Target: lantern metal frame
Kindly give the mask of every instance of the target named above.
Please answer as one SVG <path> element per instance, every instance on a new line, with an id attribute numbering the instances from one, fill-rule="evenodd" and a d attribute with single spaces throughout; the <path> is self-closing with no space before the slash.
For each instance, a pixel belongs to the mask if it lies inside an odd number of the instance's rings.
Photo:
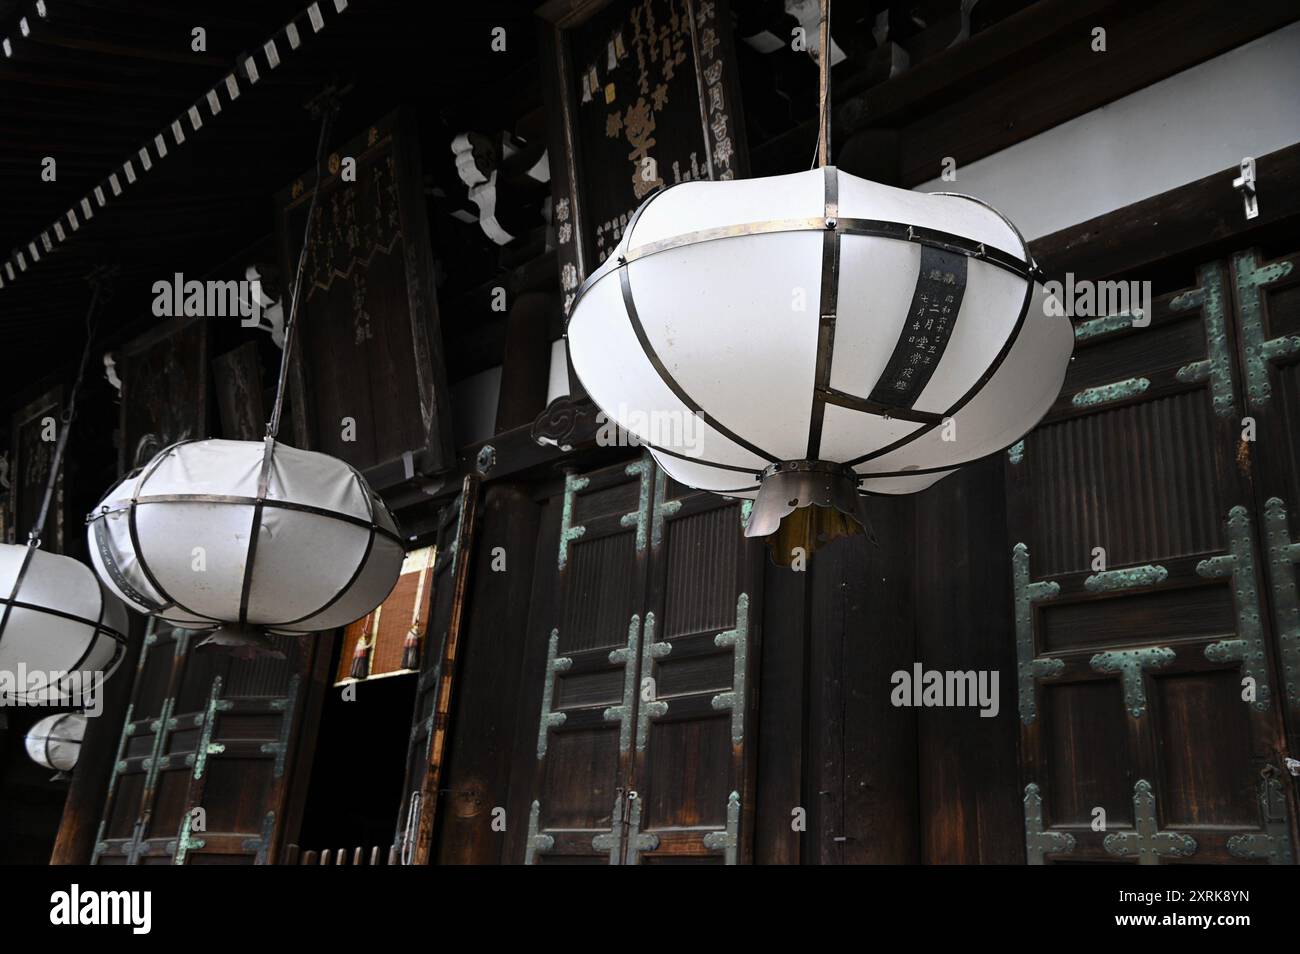
<path id="1" fill-rule="evenodd" d="M 636 227 L 647 208 L 671 187 L 658 188 L 632 213 L 615 252 L 580 284 L 565 322 L 565 335 L 582 299 L 596 283 L 617 276 L 623 309 L 643 355 L 663 384 L 689 412 L 734 446 L 769 463 L 759 474 L 753 465 L 726 464 L 664 448 L 637 435 L 652 452 L 721 471 L 749 474 L 756 483 L 711 492 L 727 495 L 756 494 L 746 535 L 759 536 L 773 532 L 784 516 L 807 504 L 839 510 L 870 533 L 860 497 L 878 495 L 864 486 L 881 478 L 942 474 L 1000 453 L 1017 442 L 965 460 L 922 468 L 860 472 L 858 467 L 917 441 L 953 417 L 986 387 L 1020 341 L 1041 273 L 1021 232 L 1005 215 L 976 197 L 947 191 L 931 194 L 975 202 L 1001 220 L 1020 245 L 1018 253 L 941 229 L 890 220 L 840 216 L 840 179 L 831 157 L 830 0 L 821 0 L 817 59 L 819 72 L 817 164 L 825 175 L 822 215 L 750 221 L 671 235 L 633 248 Z M 640 318 L 630 282 L 630 264 L 661 253 L 734 238 L 793 232 L 823 233 L 816 346 L 806 452 L 800 460 L 783 459 L 720 423 L 682 387 L 658 354 Z M 933 364 L 893 401 L 887 392 L 861 396 L 831 387 L 832 366 L 839 305 L 841 246 L 844 235 L 907 242 L 921 247 L 921 263 L 913 293 L 913 308 L 924 299 L 929 273 L 955 262 L 947 281 L 960 301 L 966 289 L 970 260 L 980 261 L 1024 281 L 1024 292 L 1016 319 L 999 348 L 972 385 L 940 412 L 915 409 L 949 343 L 947 335 L 938 343 Z M 919 425 L 890 442 L 844 462 L 825 461 L 820 454 L 827 406 Z M 894 341 L 886 371 L 904 357 L 905 324 Z"/>
<path id="2" fill-rule="evenodd" d="M 856 218 L 844 219 L 838 217 L 838 169 L 826 165 L 825 209 L 823 216 L 757 221 L 686 233 L 631 249 L 629 245 L 638 221 L 651 202 L 677 185 L 658 188 L 634 213 L 623 233 L 623 251 L 617 252 L 585 279 L 575 295 L 574 305 L 565 321 L 565 334 L 582 298 L 593 285 L 617 271 L 625 310 L 647 360 L 677 398 L 723 437 L 773 464 L 782 459 L 747 441 L 716 420 L 684 390 L 667 369 L 651 343 L 640 320 L 630 283 L 629 264 L 658 253 L 731 238 L 785 232 L 820 232 L 825 236 L 819 308 L 819 338 L 815 374 L 812 437 L 819 437 L 817 423 L 827 403 L 890 419 L 912 421 L 924 425 L 892 443 L 843 463 L 852 468 L 912 442 L 942 424 L 975 397 L 999 369 L 1018 340 L 1032 303 L 1035 283 L 1043 275 L 1020 231 L 1007 217 L 983 200 L 962 193 L 944 192 L 931 194 L 975 202 L 1000 217 L 1021 243 L 1021 256 L 945 231 L 886 220 Z M 838 292 L 840 237 L 844 235 L 887 238 L 953 253 L 993 265 L 1025 281 L 1025 292 L 1017 318 L 1001 349 L 973 385 L 943 413 L 888 406 L 829 387 Z M 748 474 L 760 482 L 763 474 L 750 467 L 722 463 L 665 449 L 637 437 L 657 453 L 722 470 Z M 1001 453 L 1005 447 L 969 461 L 916 470 L 856 473 L 859 484 L 875 478 L 944 472 Z M 717 492 L 722 494 L 752 492 L 760 486 L 755 484 Z M 818 459 L 811 438 L 808 459 Z M 858 492 L 870 496 L 878 494 L 858 488 Z"/>
<path id="3" fill-rule="evenodd" d="M 98 553 L 113 582 L 136 603 L 149 609 L 151 615 L 161 614 L 173 607 L 214 625 L 204 628 L 186 622 L 183 627 L 201 632 L 231 627 L 248 628 L 248 606 L 255 567 L 255 556 L 263 512 L 268 508 L 301 512 L 367 529 L 368 536 L 359 561 L 344 585 L 326 602 L 312 611 L 290 620 L 275 623 L 257 624 L 256 628 L 277 635 L 303 635 L 299 632 L 283 630 L 325 612 L 350 590 L 368 563 L 376 537 L 381 536 L 403 547 L 403 542 L 399 535 L 376 521 L 374 495 L 357 469 L 343 461 L 364 493 L 368 511 L 368 519 L 315 506 L 267 497 L 276 441 L 268 435 L 256 496 L 209 494 L 140 494 L 147 480 L 175 448 L 198 440 L 179 441 L 162 450 L 147 467 L 141 468 L 133 474 L 136 478 L 129 501 L 123 505 L 113 507 L 101 505 L 87 517 L 87 524 L 93 524 Z M 253 507 L 252 529 L 245 557 L 238 622 L 222 619 L 191 609 L 171 595 L 153 573 L 141 547 L 135 512 L 141 504 L 196 503 L 244 505 Z M 140 592 L 126 579 L 109 546 L 103 516 L 127 512 L 128 528 L 134 555 L 144 576 L 165 602 L 160 603 Z"/>

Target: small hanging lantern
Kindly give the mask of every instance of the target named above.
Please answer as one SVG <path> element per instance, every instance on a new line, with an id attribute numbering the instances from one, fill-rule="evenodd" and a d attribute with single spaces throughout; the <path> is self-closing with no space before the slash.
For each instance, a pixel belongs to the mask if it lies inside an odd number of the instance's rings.
<path id="1" fill-rule="evenodd" d="M 689 487 L 754 501 L 746 535 L 765 536 L 784 530 L 773 556 L 788 563 L 793 544 L 807 547 L 867 527 L 862 495 L 916 493 L 964 465 L 1010 447 L 1035 425 L 1059 394 L 1073 345 L 1072 326 L 1059 309 L 1050 310 L 1026 243 L 1011 222 L 981 201 L 960 195 L 915 193 L 860 179 L 829 165 L 829 57 L 822 57 L 821 169 L 751 180 L 686 182 L 652 195 L 636 210 L 613 253 L 580 287 L 566 329 L 572 365 L 592 398 L 613 421 L 644 443 L 667 474 Z M 821 50 L 829 47 L 828 5 L 823 1 Z"/>
<path id="2" fill-rule="evenodd" d="M 208 440 L 174 444 L 111 490 L 89 518 L 88 537 L 93 565 L 102 580 L 129 605 L 184 629 L 212 630 L 212 643 L 268 648 L 261 634 L 291 635 L 325 631 L 350 623 L 378 605 L 391 590 L 403 561 L 403 549 L 392 515 L 355 469 L 335 458 L 273 442 Z"/>
<path id="3" fill-rule="evenodd" d="M 117 669 L 125 655 L 128 626 L 126 609 L 106 591 L 87 566 L 71 558 L 41 550 L 41 539 L 58 479 L 93 338 L 94 317 L 105 275 L 97 270 L 91 277 L 93 292 L 86 319 L 87 332 L 79 369 L 62 420 L 40 509 L 25 545 L 0 544 L 0 670 L 12 683 L 0 686 L 0 703 L 76 706 L 92 704 L 104 681 Z"/>
<path id="4" fill-rule="evenodd" d="M 37 764 L 52 770 L 56 773 L 52 780 L 66 779 L 78 761 L 87 721 L 83 714 L 73 712 L 54 714 L 41 719 L 32 726 L 24 740 L 26 750 L 30 758 Z"/>
<path id="5" fill-rule="evenodd" d="M 241 656 L 275 651 L 269 635 L 294 635 L 328 631 L 354 621 L 380 604 L 396 583 L 403 561 L 403 549 L 392 514 L 355 468 L 329 455 L 296 449 L 277 441 L 288 371 L 294 344 L 301 290 L 320 191 L 314 187 L 307 213 L 285 330 L 275 402 L 263 442 L 216 440 L 184 442 L 168 447 L 110 491 L 87 521 L 94 568 L 101 580 L 129 604 L 181 628 L 212 631 L 206 642 L 235 647 Z M 317 186 L 338 101 L 328 92 L 315 105 L 321 120 L 316 157 Z"/>
<path id="6" fill-rule="evenodd" d="M 13 687 L 0 688 L 0 695 L 31 705 L 59 705 L 78 706 L 89 703 L 99 684 L 114 672 L 125 655 L 128 627 L 126 609 L 104 589 L 86 565 L 67 556 L 46 552 L 36 547 L 0 544 L 0 672 L 12 675 Z"/>

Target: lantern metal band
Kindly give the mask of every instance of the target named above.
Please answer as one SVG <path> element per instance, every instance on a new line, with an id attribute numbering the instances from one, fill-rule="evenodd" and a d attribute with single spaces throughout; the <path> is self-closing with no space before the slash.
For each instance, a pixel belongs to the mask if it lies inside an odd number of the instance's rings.
<path id="1" fill-rule="evenodd" d="M 807 457 L 815 460 L 820 450 L 821 425 L 827 403 L 888 419 L 913 422 L 923 425 L 891 443 L 845 462 L 851 469 L 903 447 L 937 428 L 973 399 L 997 372 L 1019 339 L 1033 299 L 1035 281 L 1041 274 L 1020 231 L 1006 216 L 981 199 L 957 192 L 931 193 L 975 202 L 998 216 L 1020 240 L 1021 256 L 945 231 L 884 220 L 838 217 L 838 172 L 835 166 L 825 166 L 825 204 L 823 216 L 753 222 L 691 232 L 650 243 L 612 256 L 583 281 L 565 318 L 565 332 L 580 300 L 596 282 L 618 270 L 623 303 L 646 358 L 677 398 L 724 438 L 773 464 L 781 459 L 736 434 L 709 414 L 672 376 L 651 343 L 639 317 L 631 287 L 628 265 L 661 252 L 737 237 L 799 231 L 821 231 L 825 237 L 819 307 L 819 329 L 812 416 Z M 1025 280 L 1025 292 L 1017 319 L 998 353 L 977 381 L 944 412 L 921 411 L 907 406 L 896 407 L 829 387 L 838 294 L 841 235 L 869 236 L 909 242 L 984 262 Z M 966 461 L 932 467 L 882 472 L 855 472 L 860 483 L 875 478 L 939 473 L 1001 453 L 1005 447 Z M 654 452 L 711 468 L 757 475 L 753 466 L 729 464 L 677 452 L 637 438 Z M 675 186 L 657 189 L 635 211 L 622 235 L 624 244 L 629 244 L 637 222 L 652 202 Z M 718 493 L 743 493 L 757 489 L 754 484 Z"/>
<path id="2" fill-rule="evenodd" d="M 130 596 L 157 614 L 174 607 L 193 617 L 208 621 L 215 627 L 229 626 L 230 622 L 192 609 L 177 600 L 161 583 L 151 569 L 141 546 L 136 521 L 137 508 L 144 505 L 176 503 L 199 503 L 245 505 L 254 508 L 241 588 L 238 625 L 242 629 L 248 625 L 248 609 L 260 525 L 265 509 L 279 509 L 306 513 L 366 529 L 368 534 L 360 559 L 345 583 L 323 605 L 292 619 L 261 626 L 271 632 L 295 625 L 325 612 L 348 592 L 368 563 L 377 535 L 402 546 L 402 539 L 386 527 L 376 522 L 373 498 L 359 472 L 347 465 L 364 492 L 369 519 L 310 505 L 267 498 L 275 441 L 267 437 L 262 466 L 259 472 L 257 496 L 210 494 L 174 494 L 140 495 L 145 482 L 175 448 L 198 440 L 179 441 L 162 450 L 149 465 L 140 471 L 128 503 L 123 506 L 101 506 L 86 519 L 94 527 L 98 552 L 114 583 Z M 126 511 L 133 550 L 141 572 L 165 602 L 159 603 L 132 587 L 119 566 L 105 538 L 103 516 Z"/>

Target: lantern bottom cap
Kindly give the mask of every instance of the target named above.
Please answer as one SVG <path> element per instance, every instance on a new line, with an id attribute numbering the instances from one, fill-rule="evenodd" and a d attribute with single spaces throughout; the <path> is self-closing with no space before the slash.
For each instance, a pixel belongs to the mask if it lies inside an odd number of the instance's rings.
<path id="1" fill-rule="evenodd" d="M 761 475 L 759 488 L 745 532 L 748 537 L 765 537 L 777 531 L 785 517 L 799 509 L 810 506 L 834 509 L 860 526 L 865 533 L 874 540 L 862 498 L 858 491 L 859 476 L 847 465 L 827 461 L 799 460 L 777 462 L 768 466 Z"/>
<path id="2" fill-rule="evenodd" d="M 248 624 L 226 623 L 211 632 L 197 646 L 213 645 L 230 648 L 235 658 L 252 659 L 261 656 L 284 659 L 286 654 L 277 647 L 268 631 L 261 627 Z"/>

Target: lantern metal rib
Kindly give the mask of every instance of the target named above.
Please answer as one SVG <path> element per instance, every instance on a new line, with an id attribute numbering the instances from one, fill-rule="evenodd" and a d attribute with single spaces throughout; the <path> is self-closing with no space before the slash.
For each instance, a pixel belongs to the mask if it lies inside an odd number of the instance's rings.
<path id="1" fill-rule="evenodd" d="M 817 354 L 815 367 L 807 455 L 808 460 L 818 460 L 820 455 L 826 403 L 825 392 L 830 389 L 831 368 L 838 297 L 840 257 L 840 237 L 836 229 L 838 214 L 838 177 L 834 166 L 823 166 L 824 184 L 824 211 L 825 223 L 823 239 L 819 309 Z"/>

